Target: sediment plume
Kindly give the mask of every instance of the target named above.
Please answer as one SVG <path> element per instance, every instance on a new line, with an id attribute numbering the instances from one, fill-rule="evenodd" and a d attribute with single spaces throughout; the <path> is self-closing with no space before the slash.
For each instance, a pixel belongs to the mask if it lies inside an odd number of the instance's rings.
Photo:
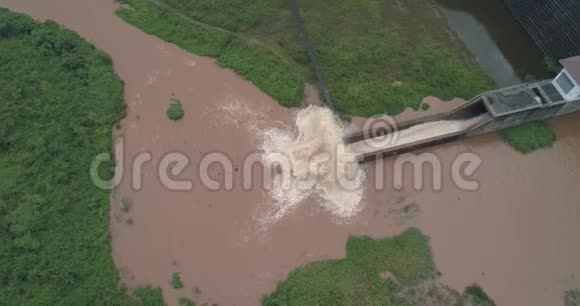
<path id="1" fill-rule="evenodd" d="M 345 148 L 343 141 L 345 128 L 329 109 L 316 106 L 310 106 L 302 110 L 298 111 L 295 117 L 295 129 L 272 128 L 261 132 L 263 143 L 262 148 L 264 152 L 263 160 L 267 166 L 275 172 L 270 191 L 274 203 L 271 212 L 263 219 L 269 223 L 276 222 L 299 205 L 302 201 L 311 196 L 318 197 L 321 205 L 336 217 L 343 220 L 356 215 L 363 207 L 362 203 L 366 174 L 356 161 L 352 152 Z"/>

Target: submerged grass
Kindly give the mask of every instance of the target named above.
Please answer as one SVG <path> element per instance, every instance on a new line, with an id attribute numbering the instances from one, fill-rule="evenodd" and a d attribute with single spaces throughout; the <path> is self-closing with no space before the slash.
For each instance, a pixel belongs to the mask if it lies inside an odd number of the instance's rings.
<path id="1" fill-rule="evenodd" d="M 538 149 L 551 147 L 556 139 L 556 137 L 552 129 L 546 122 L 540 121 L 525 123 L 519 126 L 511 127 L 500 132 L 503 138 L 518 151 L 522 153 L 528 153 Z"/>
<path id="2" fill-rule="evenodd" d="M 192 301 L 186 298 L 182 297 L 181 297 L 178 302 L 179 302 L 179 306 L 196 306 L 196 304 Z"/>

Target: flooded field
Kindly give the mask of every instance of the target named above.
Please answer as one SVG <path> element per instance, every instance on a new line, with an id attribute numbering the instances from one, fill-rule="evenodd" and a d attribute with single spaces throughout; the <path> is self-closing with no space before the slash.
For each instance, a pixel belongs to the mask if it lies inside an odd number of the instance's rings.
<path id="1" fill-rule="evenodd" d="M 205 302 L 223 305 L 255 305 L 296 267 L 313 261 L 344 256 L 346 238 L 353 234 L 382 237 L 399 233 L 408 226 L 415 225 L 430 236 L 436 263 L 445 283 L 458 290 L 476 280 L 501 305 L 558 305 L 562 303 L 564 290 L 580 287 L 575 275 L 580 273 L 580 244 L 577 239 L 580 228 L 580 136 L 580 115 L 576 114 L 552 120 L 559 140 L 552 148 L 524 156 L 514 151 L 493 134 L 429 149 L 442 163 L 442 190 L 433 190 L 429 179 L 425 179 L 425 188 L 414 190 L 412 174 L 406 168 L 401 189 L 394 188 L 392 174 L 394 158 L 365 164 L 367 183 L 360 212 L 348 220 L 337 219 L 322 206 L 317 197 L 310 197 L 275 223 L 260 222 L 273 203 L 272 197 L 257 184 L 245 191 L 240 185 L 243 159 L 261 146 L 259 131 L 274 128 L 293 130 L 296 110 L 285 109 L 232 71 L 218 67 L 211 59 L 194 56 L 126 24 L 114 15 L 115 4 L 111 1 L 71 0 L 38 1 L 28 0 L 0 0 L 0 5 L 42 19 L 52 19 L 83 36 L 112 57 L 116 71 L 125 82 L 125 97 L 129 112 L 113 138 L 124 143 L 121 168 L 126 175 L 112 197 L 111 227 L 114 260 L 125 283 L 130 287 L 146 284 L 161 286 L 168 305 L 176 305 L 179 297 L 189 297 L 201 304 Z M 178 179 L 192 179 L 192 191 L 169 191 L 157 177 L 160 160 L 169 152 L 181 152 L 190 158 L 189 163 Z M 233 169 L 210 167 L 210 178 L 220 182 L 233 171 L 234 182 L 232 190 L 213 191 L 203 187 L 196 168 L 209 152 L 223 152 L 233 161 Z M 451 163 L 462 152 L 474 152 L 483 162 L 473 178 L 479 182 L 478 191 L 462 191 L 451 180 Z M 143 152 L 151 153 L 151 160 L 143 165 L 142 187 L 136 191 L 131 173 L 133 158 Z M 168 121 L 165 111 L 173 97 L 182 101 L 186 116 L 179 122 Z M 173 272 L 180 272 L 185 288 L 171 289 L 170 280 Z M 377 169 L 384 169 L 385 189 L 375 191 Z M 430 98 L 432 112 L 451 106 Z M 401 116 L 413 116 L 410 111 Z"/>

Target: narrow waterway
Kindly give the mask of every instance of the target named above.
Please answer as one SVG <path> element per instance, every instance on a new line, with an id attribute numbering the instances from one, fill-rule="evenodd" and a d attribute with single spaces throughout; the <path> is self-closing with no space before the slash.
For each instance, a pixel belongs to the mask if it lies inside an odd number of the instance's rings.
<path id="1" fill-rule="evenodd" d="M 552 120 L 559 139 L 553 148 L 524 156 L 514 151 L 493 134 L 429 149 L 442 163 L 442 190 L 432 190 L 429 179 L 425 179 L 425 188 L 414 190 L 411 172 L 405 167 L 402 189 L 393 188 L 394 158 L 366 164 L 368 184 L 364 199 L 364 209 L 347 223 L 338 222 L 312 197 L 278 222 L 264 227 L 259 215 L 272 204 L 270 195 L 256 185 L 246 191 L 236 185 L 233 189 L 216 192 L 202 187 L 195 169 L 207 152 L 223 152 L 231 158 L 237 170 L 247 156 L 261 145 L 255 131 L 275 127 L 292 127 L 295 110 L 285 109 L 232 71 L 220 68 L 210 59 L 189 54 L 125 23 L 114 15 L 115 6 L 112 1 L 77 0 L 0 0 L 0 5 L 42 19 L 52 19 L 75 31 L 111 55 L 115 70 L 125 82 L 125 98 L 129 111 L 114 139 L 124 141 L 122 170 L 127 174 L 113 197 L 111 225 L 114 261 L 125 284 L 132 288 L 145 283 L 161 287 L 168 305 L 176 305 L 179 296 L 189 297 L 197 302 L 224 305 L 255 305 L 295 268 L 313 261 L 344 256 L 345 241 L 351 234 L 378 237 L 397 234 L 407 226 L 416 225 L 430 236 L 436 263 L 445 283 L 459 290 L 476 280 L 501 305 L 561 305 L 565 289 L 580 287 L 575 275 L 580 274 L 580 244 L 577 238 L 580 228 L 580 116 L 576 114 Z M 168 152 L 181 152 L 191 159 L 180 179 L 193 179 L 194 191 L 182 192 L 168 191 L 157 178 L 158 161 Z M 478 191 L 463 191 L 453 183 L 450 168 L 455 157 L 464 152 L 473 152 L 481 158 L 483 164 L 473 176 L 479 183 Z M 144 151 L 150 153 L 153 159 L 143 165 L 142 188 L 134 190 L 129 172 L 132 168 L 131 159 Z M 165 111 L 172 97 L 181 99 L 186 113 L 180 122 L 167 121 Z M 185 288 L 171 289 L 170 280 L 173 272 L 180 272 Z M 377 169 L 385 169 L 385 188 L 375 191 Z M 442 104 L 429 97 L 432 112 L 459 104 Z M 212 168 L 211 176 L 219 181 L 227 174 L 225 169 Z M 122 199 L 132 202 L 130 212 L 123 212 Z M 417 207 L 417 217 L 409 216 L 407 207 Z M 237 183 L 242 174 L 234 170 Z M 401 116 L 414 116 L 411 111 Z"/>
<path id="2" fill-rule="evenodd" d="M 545 79 L 550 77 L 543 55 L 522 27 L 515 20 L 502 0 L 436 0 L 447 17 L 449 25 L 458 35 L 472 54 L 477 58 L 481 66 L 496 82 L 499 87 L 506 87 L 528 81 Z"/>

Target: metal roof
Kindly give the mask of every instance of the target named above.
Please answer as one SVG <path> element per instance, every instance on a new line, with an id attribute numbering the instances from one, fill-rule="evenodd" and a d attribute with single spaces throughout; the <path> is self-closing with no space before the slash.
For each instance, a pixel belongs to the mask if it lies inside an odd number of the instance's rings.
<path id="1" fill-rule="evenodd" d="M 498 90 L 487 92 L 482 95 L 486 107 L 493 117 L 498 117 L 520 112 L 541 107 L 543 102 L 536 100 L 537 96 L 527 84 L 523 84 L 507 88 L 503 88 Z"/>
<path id="2" fill-rule="evenodd" d="M 580 54 L 580 1 L 576 0 L 504 0 L 504 1 L 517 19 L 527 31 L 541 49 L 555 61 L 568 57 Z"/>
<path id="3" fill-rule="evenodd" d="M 576 57 L 572 57 L 560 60 L 560 62 L 562 65 L 566 70 L 571 77 L 575 80 L 576 84 L 580 85 L 580 56 L 574 56 Z"/>

